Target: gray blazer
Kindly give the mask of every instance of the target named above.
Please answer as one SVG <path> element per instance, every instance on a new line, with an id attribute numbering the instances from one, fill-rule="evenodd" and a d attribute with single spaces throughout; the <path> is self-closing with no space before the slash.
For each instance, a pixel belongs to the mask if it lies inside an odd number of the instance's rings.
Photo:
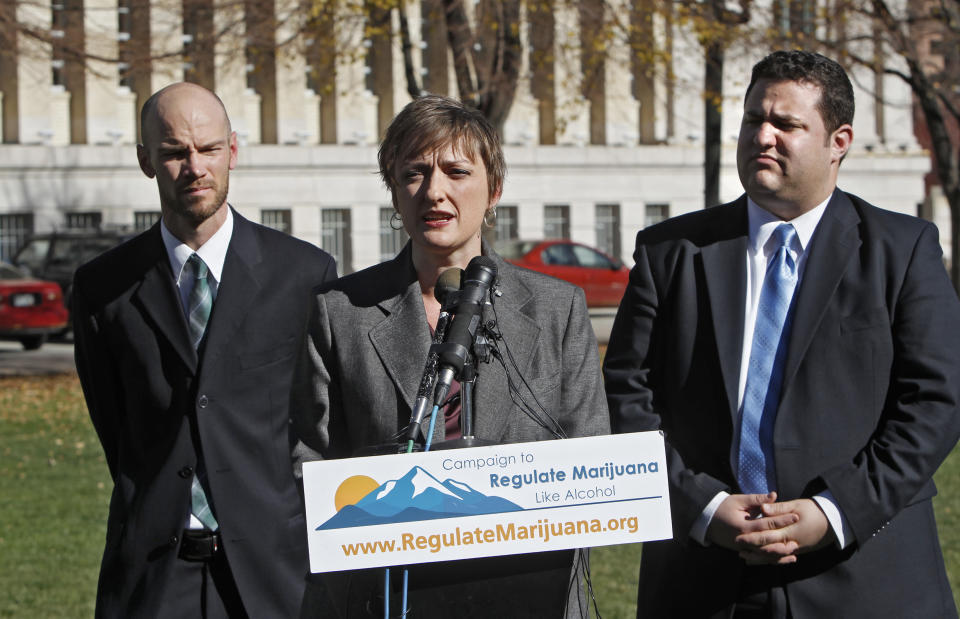
<path id="1" fill-rule="evenodd" d="M 300 460 L 348 457 L 360 448 L 395 441 L 394 437 L 409 421 L 431 339 L 409 243 L 395 259 L 344 277 L 321 288 L 316 297 L 305 343 L 294 378 L 292 416 L 301 444 Z M 504 339 L 500 343 L 513 382 L 526 402 L 534 401 L 524 384 L 529 385 L 544 410 L 557 421 L 569 438 L 609 433 L 609 421 L 600 371 L 597 345 L 588 317 L 583 291 L 576 286 L 508 263 L 494 253 L 486 251 L 498 266 L 496 289 L 502 294 L 494 297 L 495 316 Z M 546 440 L 554 436 L 521 410 L 511 395 L 505 368 L 495 360 L 479 366 L 475 394 L 475 433 L 478 438 L 501 443 Z M 568 588 L 565 577 L 558 590 L 576 599 L 578 587 Z M 327 588 L 336 596 L 351 588 L 342 583 Z M 443 440 L 443 422 L 438 419 L 433 440 Z M 344 611 L 342 601 L 334 604 L 341 616 L 355 616 Z"/>

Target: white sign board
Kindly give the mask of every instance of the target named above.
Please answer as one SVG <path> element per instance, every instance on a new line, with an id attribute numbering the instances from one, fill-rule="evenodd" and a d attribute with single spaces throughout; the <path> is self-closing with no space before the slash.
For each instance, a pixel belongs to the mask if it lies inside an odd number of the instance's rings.
<path id="1" fill-rule="evenodd" d="M 638 433 L 393 455 L 310 462 L 303 465 L 310 564 L 314 573 L 628 543 L 671 538 L 672 534 L 663 438 L 659 432 Z"/>

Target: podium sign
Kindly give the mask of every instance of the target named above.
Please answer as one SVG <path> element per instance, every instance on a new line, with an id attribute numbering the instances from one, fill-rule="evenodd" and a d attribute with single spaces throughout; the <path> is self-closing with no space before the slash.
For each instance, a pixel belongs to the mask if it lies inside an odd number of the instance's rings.
<path id="1" fill-rule="evenodd" d="M 658 431 L 629 434 L 489 446 L 464 449 L 310 462 L 303 465 L 310 566 L 314 573 L 588 547 L 664 539 L 672 536 L 663 436 Z"/>

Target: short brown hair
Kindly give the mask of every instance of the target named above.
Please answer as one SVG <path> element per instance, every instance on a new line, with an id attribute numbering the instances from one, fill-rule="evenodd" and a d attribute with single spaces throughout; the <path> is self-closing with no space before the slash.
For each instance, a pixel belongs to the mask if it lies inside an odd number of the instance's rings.
<path id="1" fill-rule="evenodd" d="M 482 161 L 487 172 L 489 196 L 494 196 L 502 189 L 506 167 L 498 134 L 481 112 L 453 98 L 436 95 L 425 95 L 414 100 L 405 106 L 389 125 L 378 152 L 379 173 L 383 181 L 394 196 L 398 184 L 394 174 L 396 164 L 412 155 L 435 151 L 449 144 L 472 159 Z"/>
<path id="2" fill-rule="evenodd" d="M 817 106 L 827 131 L 831 133 L 844 124 L 852 124 L 855 110 L 854 92 L 850 81 L 844 68 L 835 61 L 818 53 L 802 50 L 779 50 L 770 54 L 757 63 L 752 70 L 751 80 L 744 98 L 746 98 L 757 81 L 764 79 L 775 81 L 792 81 L 814 85 L 820 89 L 820 99 Z"/>

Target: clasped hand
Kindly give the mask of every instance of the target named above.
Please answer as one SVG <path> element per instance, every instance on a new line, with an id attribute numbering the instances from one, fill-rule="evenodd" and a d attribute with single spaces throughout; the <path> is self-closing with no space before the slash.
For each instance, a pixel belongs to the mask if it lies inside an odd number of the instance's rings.
<path id="1" fill-rule="evenodd" d="M 776 492 L 767 494 L 731 495 L 724 500 L 715 513 L 707 530 L 706 539 L 714 544 L 736 551 L 750 565 L 790 564 L 797 561 L 797 555 L 821 548 L 830 542 L 832 535 L 827 518 L 814 500 L 806 499 L 778 502 Z"/>

